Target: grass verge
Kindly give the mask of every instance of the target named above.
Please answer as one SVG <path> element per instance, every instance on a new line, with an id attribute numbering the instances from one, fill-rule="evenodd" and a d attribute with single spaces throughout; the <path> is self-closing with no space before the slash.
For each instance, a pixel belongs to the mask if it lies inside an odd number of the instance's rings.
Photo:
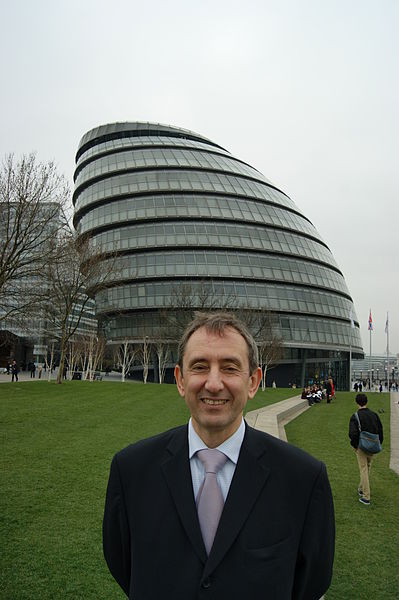
<path id="1" fill-rule="evenodd" d="M 350 417 L 356 409 L 355 394 L 350 392 L 338 392 L 336 401 L 328 405 L 324 402 L 314 406 L 285 427 L 289 442 L 301 447 L 326 463 L 333 493 L 336 515 L 336 553 L 332 583 L 325 600 L 394 600 L 398 599 L 399 581 L 398 555 L 399 541 L 399 476 L 389 469 L 390 445 L 390 410 L 388 394 L 369 394 L 369 408 L 379 413 L 384 429 L 384 451 L 376 456 L 371 468 L 371 505 L 367 507 L 359 502 L 357 490 L 359 479 L 359 472 L 355 453 L 349 443 L 348 426 Z"/>
<path id="2" fill-rule="evenodd" d="M 2 570 L 0 593 L 1 600 L 25 600 L 58 598 L 108 600 L 125 597 L 108 572 L 102 554 L 101 528 L 105 493 L 110 462 L 114 453 L 130 443 L 187 421 L 188 411 L 174 386 L 136 383 L 88 382 L 65 382 L 61 385 L 37 381 L 0 384 L 0 413 L 2 437 L 0 530 L 2 542 L 0 551 Z M 296 394 L 296 390 L 271 389 L 257 395 L 248 405 L 248 409 L 255 409 Z"/>
<path id="3" fill-rule="evenodd" d="M 101 529 L 105 490 L 111 458 L 115 452 L 130 443 L 187 421 L 188 411 L 174 386 L 132 383 L 92 382 L 66 382 L 59 386 L 45 382 L 0 384 L 0 413 L 2 437 L 2 480 L 0 520 L 2 577 L 0 583 L 0 597 L 5 600 L 24 600 L 57 598 L 111 600 L 125 597 L 109 574 L 102 556 Z M 286 427 L 289 440 L 326 462 L 333 491 L 336 511 L 337 539 L 333 582 L 326 600 L 394 600 L 399 588 L 397 557 L 399 522 L 399 478 L 389 468 L 389 398 L 387 394 L 370 395 L 370 408 L 384 411 L 381 415 L 385 432 L 384 452 L 375 458 L 371 475 L 372 504 L 369 508 L 360 504 L 357 497 L 358 471 L 356 459 L 348 441 L 347 433 L 349 417 L 355 409 L 353 393 L 339 393 L 336 402 L 314 406 Z M 297 394 L 298 390 L 269 389 L 248 403 L 247 409 L 252 410 Z"/>

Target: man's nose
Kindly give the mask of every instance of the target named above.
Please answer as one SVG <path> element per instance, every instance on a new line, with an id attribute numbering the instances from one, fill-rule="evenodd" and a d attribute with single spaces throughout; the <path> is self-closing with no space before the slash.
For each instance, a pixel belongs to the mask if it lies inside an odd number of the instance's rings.
<path id="1" fill-rule="evenodd" d="M 205 384 L 205 388 L 209 391 L 214 393 L 220 391 L 223 387 L 223 382 L 220 370 L 217 368 L 211 368 L 208 373 L 207 378 Z"/>

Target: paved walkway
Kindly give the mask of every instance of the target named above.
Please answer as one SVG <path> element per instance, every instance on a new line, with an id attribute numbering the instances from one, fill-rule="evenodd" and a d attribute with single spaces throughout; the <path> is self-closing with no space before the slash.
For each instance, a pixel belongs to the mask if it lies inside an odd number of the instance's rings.
<path id="1" fill-rule="evenodd" d="M 30 377 L 30 372 L 26 372 L 24 371 L 18 373 L 18 378 L 19 382 L 32 381 L 40 381 L 38 377 L 38 373 L 36 371 L 36 375 L 34 379 Z M 9 375 L 1 373 L 0 376 L 0 383 L 7 382 L 11 382 L 11 375 Z M 43 371 L 42 373 L 41 380 L 47 380 L 48 376 L 48 374 Z M 52 374 L 52 379 L 56 379 L 56 374 L 54 371 Z"/>
<path id="2" fill-rule="evenodd" d="M 36 371 L 35 378 L 30 378 L 30 372 L 23 371 L 18 373 L 18 377 L 20 382 L 29 381 L 39 381 L 37 369 Z M 107 375 L 102 371 L 103 381 L 121 382 L 121 373 L 113 372 Z M 0 373 L 0 383 L 7 382 L 11 382 L 11 375 Z M 43 371 L 42 374 L 41 380 L 48 380 L 48 373 Z M 56 380 L 57 376 L 57 369 L 52 373 L 51 378 L 52 380 Z M 137 383 L 137 381 L 130 379 L 126 379 L 125 383 Z"/>
<path id="3" fill-rule="evenodd" d="M 390 396 L 391 404 L 391 447 L 390 468 L 394 471 L 399 475 L 399 392 L 391 392 L 391 398 Z"/>
<path id="4" fill-rule="evenodd" d="M 287 441 L 284 426 L 290 421 L 309 408 L 308 400 L 303 400 L 299 395 L 266 407 L 249 412 L 244 416 L 249 425 L 255 428 L 268 433 L 276 437 Z"/>

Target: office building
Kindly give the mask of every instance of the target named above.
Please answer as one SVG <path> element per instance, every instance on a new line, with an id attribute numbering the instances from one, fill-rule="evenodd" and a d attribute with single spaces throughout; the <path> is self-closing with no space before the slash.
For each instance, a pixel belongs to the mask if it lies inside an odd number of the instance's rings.
<path id="1" fill-rule="evenodd" d="M 281 338 L 284 346 L 284 357 L 280 365 L 270 372 L 277 385 L 324 379 L 331 372 L 341 390 L 349 385 L 349 352 L 354 357 L 363 355 L 358 323 L 352 299 L 341 271 L 328 247 L 309 219 L 285 193 L 254 168 L 229 153 L 226 149 L 201 135 L 181 128 L 153 123 L 126 122 L 102 125 L 86 133 L 81 140 L 76 157 L 74 204 L 74 224 L 79 234 L 89 236 L 93 245 L 118 256 L 115 271 L 107 289 L 96 293 L 96 311 L 111 345 L 127 339 L 136 344 L 145 339 L 151 341 L 171 338 L 170 323 L 185 312 L 195 309 L 228 307 L 258 315 L 270 310 L 273 315 L 273 334 Z"/>

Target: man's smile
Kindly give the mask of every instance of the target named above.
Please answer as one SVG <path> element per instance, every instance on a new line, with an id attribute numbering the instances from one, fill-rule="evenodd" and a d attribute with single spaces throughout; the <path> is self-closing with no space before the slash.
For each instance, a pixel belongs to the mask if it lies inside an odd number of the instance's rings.
<path id="1" fill-rule="evenodd" d="M 202 402 L 208 405 L 222 405 L 227 403 L 228 401 L 228 399 L 217 399 L 205 397 L 201 398 L 200 398 Z"/>

